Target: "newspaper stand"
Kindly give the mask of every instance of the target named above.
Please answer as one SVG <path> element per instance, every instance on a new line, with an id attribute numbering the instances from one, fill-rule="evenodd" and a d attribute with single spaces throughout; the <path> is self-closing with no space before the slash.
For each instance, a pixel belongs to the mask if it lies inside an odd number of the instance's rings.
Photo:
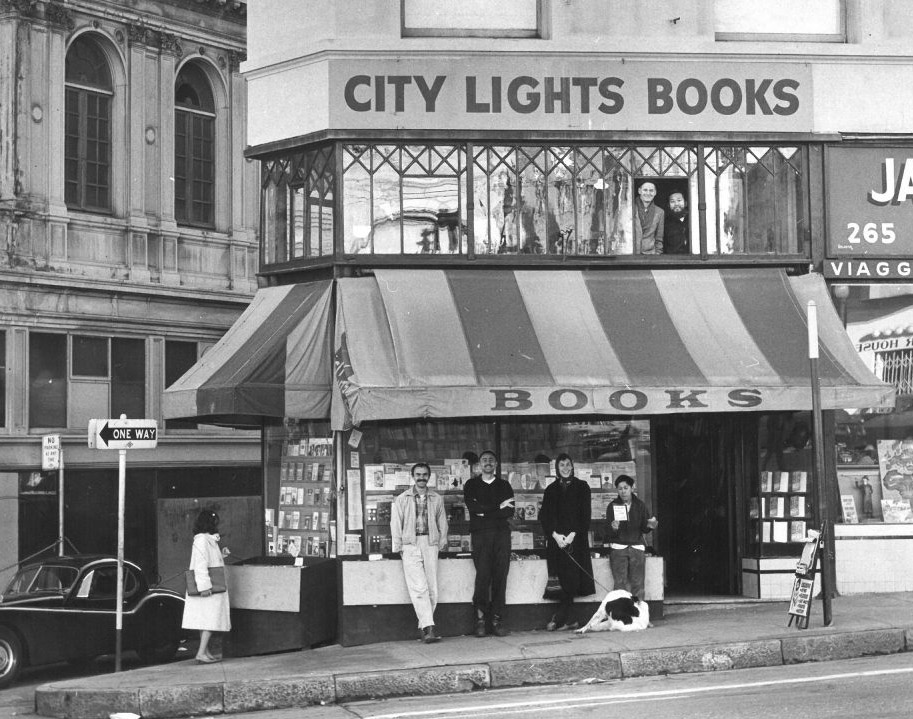
<path id="1" fill-rule="evenodd" d="M 812 601 L 818 553 L 821 537 L 821 532 L 810 531 L 806 540 L 801 557 L 796 567 L 795 576 L 788 613 L 789 617 L 788 626 L 792 626 L 795 620 L 797 629 L 806 629 L 809 624 L 809 618 Z"/>

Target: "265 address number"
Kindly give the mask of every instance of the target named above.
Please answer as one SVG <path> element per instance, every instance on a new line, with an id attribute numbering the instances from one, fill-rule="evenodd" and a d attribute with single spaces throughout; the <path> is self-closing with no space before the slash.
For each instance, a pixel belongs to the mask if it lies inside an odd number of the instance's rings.
<path id="1" fill-rule="evenodd" d="M 851 222 L 846 225 L 849 232 L 847 240 L 850 244 L 861 244 L 863 241 L 869 244 L 892 244 L 896 238 L 893 222 L 888 222 L 878 223 L 872 222 L 861 225 L 859 223 Z"/>

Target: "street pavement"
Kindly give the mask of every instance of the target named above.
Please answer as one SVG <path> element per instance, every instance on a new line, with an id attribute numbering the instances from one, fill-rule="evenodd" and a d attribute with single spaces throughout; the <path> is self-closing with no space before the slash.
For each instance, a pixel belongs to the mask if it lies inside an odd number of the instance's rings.
<path id="1" fill-rule="evenodd" d="M 709 672 L 851 658 L 913 650 L 913 593 L 855 595 L 833 599 L 833 626 L 823 627 L 821 601 L 814 602 L 808 629 L 789 627 L 786 602 L 666 605 L 663 618 L 646 631 L 623 633 L 518 632 L 503 638 L 451 637 L 430 646 L 412 639 L 354 647 L 334 646 L 258 657 L 227 659 L 219 664 L 199 665 L 192 660 L 46 684 L 36 689 L 36 712 L 44 716 L 71 719 L 107 719 L 113 712 L 132 712 L 145 718 L 195 716 L 346 702 L 367 698 L 445 694 L 504 687 L 607 680 L 689 672 Z"/>

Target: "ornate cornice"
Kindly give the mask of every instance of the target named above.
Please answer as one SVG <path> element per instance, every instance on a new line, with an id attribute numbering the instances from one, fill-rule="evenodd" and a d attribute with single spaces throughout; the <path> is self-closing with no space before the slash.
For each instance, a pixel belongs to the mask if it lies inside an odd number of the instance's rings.
<path id="1" fill-rule="evenodd" d="M 76 27 L 72 15 L 68 9 L 61 5 L 56 3 L 47 3 L 45 10 L 45 19 L 50 26 L 59 28 L 70 31 Z"/>
<path id="2" fill-rule="evenodd" d="M 240 68 L 240 64 L 248 59 L 245 51 L 229 50 L 227 53 L 229 68 L 231 72 L 238 72 Z"/>
<path id="3" fill-rule="evenodd" d="M 150 29 L 143 24 L 137 24 L 131 23 L 126 26 L 128 42 L 129 45 L 147 45 L 151 43 L 152 37 L 152 33 Z"/>
<path id="4" fill-rule="evenodd" d="M 167 33 L 159 33 L 159 45 L 163 53 L 169 53 L 179 57 L 183 54 L 183 49 L 180 43 L 180 38 L 175 35 Z"/>
<path id="5" fill-rule="evenodd" d="M 37 0 L 0 0 L 0 11 L 13 11 L 24 17 L 37 17 Z"/>

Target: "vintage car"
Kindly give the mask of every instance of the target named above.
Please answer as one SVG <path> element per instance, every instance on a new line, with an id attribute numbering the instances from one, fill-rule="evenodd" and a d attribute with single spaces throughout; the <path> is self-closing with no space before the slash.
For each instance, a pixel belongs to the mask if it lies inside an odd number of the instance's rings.
<path id="1" fill-rule="evenodd" d="M 116 641 L 116 592 L 117 562 L 115 558 L 97 555 L 79 555 L 46 558 L 29 564 L 18 572 L 0 598 L 0 688 L 12 685 L 23 667 L 44 665 L 64 661 L 79 665 L 101 655 L 114 653 Z M 181 623 L 184 601 L 182 596 L 169 589 L 150 587 L 139 565 L 124 561 L 122 651 L 135 650 L 145 663 L 165 662 L 175 656 L 182 637 Z"/>

